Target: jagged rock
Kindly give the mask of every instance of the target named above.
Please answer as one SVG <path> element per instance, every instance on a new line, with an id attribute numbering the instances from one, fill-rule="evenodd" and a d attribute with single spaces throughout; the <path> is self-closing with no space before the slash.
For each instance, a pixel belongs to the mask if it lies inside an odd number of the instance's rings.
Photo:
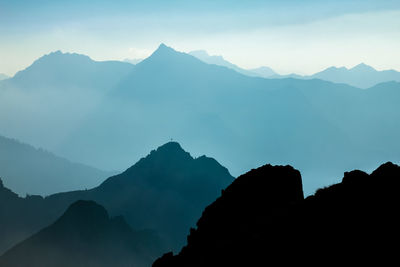
<path id="1" fill-rule="evenodd" d="M 214 203 L 207 207 L 199 221 L 197 230 L 193 229 L 188 237 L 188 243 L 178 255 L 166 254 L 153 263 L 153 267 L 182 266 L 188 267 L 199 266 L 256 266 L 300 264 L 315 265 L 363 264 L 372 263 L 387 264 L 391 262 L 398 262 L 397 251 L 397 241 L 400 236 L 398 211 L 400 207 L 399 189 L 400 185 L 400 167 L 389 162 L 382 165 L 370 175 L 358 170 L 345 173 L 342 182 L 319 190 L 313 195 L 303 199 L 302 195 L 300 174 L 289 167 L 280 167 L 264 166 L 239 177 Z"/>

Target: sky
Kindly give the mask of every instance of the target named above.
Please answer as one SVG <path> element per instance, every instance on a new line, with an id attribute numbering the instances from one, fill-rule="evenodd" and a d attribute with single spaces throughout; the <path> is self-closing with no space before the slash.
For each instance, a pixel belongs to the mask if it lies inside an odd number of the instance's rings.
<path id="1" fill-rule="evenodd" d="M 0 0 L 0 72 L 11 76 L 30 65 L 36 59 L 55 50 L 85 54 L 96 60 L 118 60 L 148 57 L 162 42 L 179 51 L 188 52 L 195 50 L 205 50 L 212 55 L 221 55 L 227 60 L 244 68 L 255 68 L 261 66 L 268 66 L 281 74 L 297 73 L 302 74 L 311 74 L 331 66 L 350 68 L 362 62 L 372 66 L 379 70 L 390 69 L 400 70 L 400 0 L 340 0 L 334 1 L 318 0 L 250 0 L 244 1 L 210 0 L 168 0 L 127 1 L 121 0 L 103 1 L 71 0 L 67 1 L 53 0 Z"/>

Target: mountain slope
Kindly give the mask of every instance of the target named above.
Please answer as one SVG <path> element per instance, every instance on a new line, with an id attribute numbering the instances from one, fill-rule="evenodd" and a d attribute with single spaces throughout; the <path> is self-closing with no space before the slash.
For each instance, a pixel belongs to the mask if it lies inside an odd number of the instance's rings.
<path id="1" fill-rule="evenodd" d="M 194 224 L 197 217 L 201 214 L 201 210 L 219 194 L 220 190 L 226 187 L 233 179 L 229 172 L 215 160 L 204 156 L 194 159 L 175 142 L 170 142 L 155 150 L 121 174 L 110 177 L 98 187 L 89 190 L 75 191 L 51 195 L 45 198 L 34 198 L 36 202 L 30 200 L 34 197 L 26 198 L 14 198 L 4 201 L 3 209 L 4 215 L 9 210 L 13 211 L 5 223 L 7 231 L 9 246 L 21 240 L 21 235 L 25 238 L 49 224 L 61 215 L 70 204 L 78 200 L 93 200 L 106 208 L 112 216 L 123 216 L 134 229 L 151 229 L 156 231 L 164 241 L 168 248 L 176 250 L 182 246 L 189 229 Z"/>
<path id="2" fill-rule="evenodd" d="M 400 182 L 400 167 L 391 163 L 385 163 L 369 175 L 357 170 L 345 174 L 342 182 L 319 190 L 314 195 L 303 199 L 300 173 L 291 167 L 273 166 L 267 165 L 251 171 L 237 178 L 222 194 L 217 200 L 206 208 L 197 224 L 197 229 L 192 229 L 187 244 L 178 255 L 166 254 L 154 263 L 153 267 L 170 266 L 255 266 L 277 263 L 286 265 L 311 263 L 312 266 L 326 262 L 338 264 L 345 262 L 358 264 L 374 261 L 389 263 L 397 260 L 396 249 L 393 245 L 400 235 L 398 228 L 399 219 L 396 212 L 400 205 L 397 192 Z"/>
<path id="3" fill-rule="evenodd" d="M 48 195 L 60 192 L 96 187 L 113 173 L 103 171 L 81 164 L 71 162 L 41 149 L 37 149 L 29 145 L 21 143 L 15 140 L 0 136 L 0 175 L 7 186 L 20 195 L 30 194 L 37 195 Z"/>
<path id="4" fill-rule="evenodd" d="M 43 147 L 53 152 L 69 133 L 79 126 L 103 99 L 106 93 L 116 86 L 120 81 L 135 68 L 132 64 L 116 61 L 95 61 L 84 55 L 65 53 L 58 51 L 41 57 L 28 67 L 9 79 L 0 81 L 0 120 L 2 124 L 2 134 L 23 140 L 35 146 Z"/>
<path id="5" fill-rule="evenodd" d="M 143 232 L 134 232 L 125 221 L 122 217 L 110 218 L 106 210 L 101 206 L 91 201 L 77 201 L 71 205 L 59 219 L 49 226 L 12 248 L 0 257 L 0 265 L 3 266 L 71 266 L 149 266 L 151 259 L 155 257 L 159 251 L 156 238 L 149 233 Z"/>

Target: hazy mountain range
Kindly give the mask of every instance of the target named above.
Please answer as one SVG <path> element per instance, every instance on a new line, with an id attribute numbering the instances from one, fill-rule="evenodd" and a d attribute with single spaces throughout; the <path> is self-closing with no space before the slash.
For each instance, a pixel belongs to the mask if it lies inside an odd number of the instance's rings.
<path id="1" fill-rule="evenodd" d="M 111 216 L 123 216 L 131 227 L 136 230 L 150 230 L 160 238 L 160 248 L 178 250 L 184 244 L 186 235 L 201 213 L 205 206 L 216 198 L 224 188 L 232 182 L 234 178 L 229 174 L 228 170 L 219 164 L 216 160 L 203 156 L 194 158 L 182 149 L 177 142 L 169 142 L 155 150 L 122 173 L 108 178 L 98 186 L 88 190 L 83 190 L 54 194 L 46 197 L 34 196 L 20 197 L 0 183 L 0 190 L 0 254 L 52 223 L 65 212 L 69 205 L 78 200 L 92 200 L 105 207 Z"/>
<path id="2" fill-rule="evenodd" d="M 395 82 L 382 83 L 366 90 L 343 84 L 334 83 L 317 79 L 307 80 L 289 78 L 285 79 L 267 79 L 245 75 L 226 67 L 205 63 L 190 55 L 178 52 L 165 45 L 161 45 L 153 54 L 136 65 L 120 62 L 96 62 L 83 55 L 52 53 L 43 57 L 11 79 L 0 82 L 0 118 L 3 134 L 46 149 L 71 160 L 108 170 L 120 170 L 144 154 L 156 144 L 163 143 L 172 138 L 182 143 L 195 155 L 206 153 L 216 158 L 236 176 L 265 162 L 276 164 L 291 164 L 302 171 L 305 194 L 311 193 L 320 186 L 335 182 L 343 170 L 358 168 L 370 170 L 377 164 L 387 161 L 398 161 L 400 157 L 400 145 L 397 141 L 400 131 L 400 126 L 392 122 L 399 121 L 400 84 Z"/>
<path id="3" fill-rule="evenodd" d="M 331 67 L 326 69 L 322 71 L 309 76 L 302 76 L 294 74 L 290 75 L 272 76 L 270 78 L 286 78 L 288 77 L 300 79 L 319 79 L 329 81 L 336 83 L 343 83 L 351 85 L 357 87 L 366 89 L 374 86 L 380 83 L 393 81 L 400 82 L 400 72 L 393 70 L 388 70 L 378 71 L 374 69 L 374 68 L 363 63 L 361 63 L 354 67 L 349 69 L 345 67 L 335 68 L 337 67 Z"/>
<path id="4" fill-rule="evenodd" d="M 362 63 L 354 67 L 349 69 L 345 67 L 331 67 L 311 75 L 300 75 L 296 74 L 282 75 L 278 74 L 268 67 L 262 67 L 255 69 L 249 69 L 249 70 L 241 68 L 227 61 L 221 56 L 210 56 L 205 50 L 191 51 L 189 54 L 192 55 L 208 64 L 213 64 L 230 68 L 240 73 L 250 76 L 255 76 L 267 78 L 284 78 L 307 79 L 319 79 L 329 81 L 336 83 L 345 83 L 357 87 L 366 89 L 383 82 L 395 81 L 400 82 L 400 72 L 393 70 L 389 70 L 377 71 L 372 67 Z"/>
<path id="5" fill-rule="evenodd" d="M 30 194 L 37 195 L 47 195 L 59 192 L 75 190 L 85 188 L 91 188 L 98 185 L 113 173 L 99 170 L 95 168 L 72 162 L 42 149 L 37 149 L 29 145 L 7 138 L 0 136 L 0 177 L 7 187 L 11 188 L 20 195 Z"/>

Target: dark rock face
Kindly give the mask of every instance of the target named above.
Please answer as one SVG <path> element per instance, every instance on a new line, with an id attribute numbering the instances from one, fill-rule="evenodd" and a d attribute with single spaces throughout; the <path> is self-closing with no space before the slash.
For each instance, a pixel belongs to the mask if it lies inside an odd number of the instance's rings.
<path id="1" fill-rule="evenodd" d="M 154 266 L 227 266 L 240 263 L 249 264 L 253 259 L 255 263 L 264 256 L 267 250 L 276 250 L 276 241 L 283 242 L 287 235 L 297 227 L 286 220 L 282 220 L 290 210 L 304 199 L 300 172 L 289 166 L 276 166 L 266 165 L 249 172 L 237 178 L 222 194 L 216 201 L 206 208 L 197 224 L 197 230 L 192 229 L 188 239 L 188 244 L 177 257 L 167 254 L 162 258 L 154 263 Z M 288 232 L 286 228 L 293 228 Z M 254 255 L 261 255 L 256 259 Z M 268 235 L 268 240 L 263 239 Z"/>
<path id="2" fill-rule="evenodd" d="M 399 220 L 398 212 L 400 205 L 399 191 L 400 181 L 400 167 L 391 163 L 386 163 L 369 175 L 359 170 L 346 173 L 341 183 L 319 190 L 312 196 L 303 199 L 300 173 L 291 167 L 273 166 L 267 165 L 243 175 L 233 182 L 214 203 L 207 207 L 199 221 L 196 230 L 192 229 L 187 244 L 177 256 L 167 253 L 153 264 L 154 267 L 169 266 L 265 266 L 273 264 L 286 265 L 290 264 L 325 265 L 349 263 L 354 264 L 363 264 L 377 262 L 381 264 L 397 259 L 397 241 L 399 237 Z"/>
<path id="3" fill-rule="evenodd" d="M 150 233 L 138 232 L 134 232 L 125 221 L 122 217 L 110 218 L 107 212 L 103 207 L 92 201 L 81 201 L 74 202 L 61 217 L 56 222 L 24 241 L 20 243 L 0 257 L 0 266 L 30 266 L 34 267 L 51 266 L 63 266 L 67 267 L 74 266 L 148 266 L 155 253 L 159 253 L 158 249 L 157 240 L 153 239 Z"/>

